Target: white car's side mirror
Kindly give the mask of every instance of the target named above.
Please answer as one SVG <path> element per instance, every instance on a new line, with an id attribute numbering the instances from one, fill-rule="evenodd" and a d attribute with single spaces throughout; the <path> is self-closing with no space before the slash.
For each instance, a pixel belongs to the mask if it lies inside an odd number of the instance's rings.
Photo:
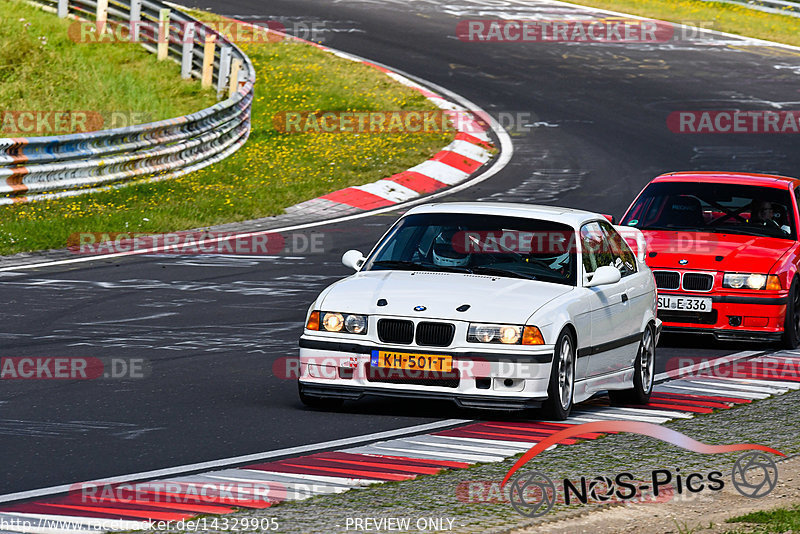
<path id="1" fill-rule="evenodd" d="M 597 269 L 589 282 L 585 284 L 585 287 L 593 287 L 602 285 L 613 284 L 619 282 L 621 278 L 621 273 L 616 267 L 610 266 L 602 266 L 597 268 Z"/>
<path id="2" fill-rule="evenodd" d="M 342 263 L 346 266 L 358 271 L 361 267 L 366 259 L 360 251 L 356 250 L 349 250 L 343 255 L 342 259 Z"/>

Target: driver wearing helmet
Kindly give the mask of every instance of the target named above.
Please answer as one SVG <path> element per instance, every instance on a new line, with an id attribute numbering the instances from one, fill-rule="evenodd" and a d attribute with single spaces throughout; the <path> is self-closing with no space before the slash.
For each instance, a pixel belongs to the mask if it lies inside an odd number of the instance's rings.
<path id="1" fill-rule="evenodd" d="M 434 240 L 432 250 L 432 257 L 434 265 L 445 267 L 460 267 L 467 266 L 470 262 L 470 254 L 465 251 L 458 251 L 454 246 L 454 238 L 457 232 L 452 230 L 444 230 L 439 233 Z"/>

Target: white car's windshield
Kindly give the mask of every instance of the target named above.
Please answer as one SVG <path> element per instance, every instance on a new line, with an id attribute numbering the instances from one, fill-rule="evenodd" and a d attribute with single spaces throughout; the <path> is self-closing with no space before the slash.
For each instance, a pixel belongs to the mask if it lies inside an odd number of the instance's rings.
<path id="1" fill-rule="evenodd" d="M 576 285 L 575 232 L 570 226 L 553 222 L 525 218 L 471 214 L 415 214 L 401 219 L 379 245 L 365 265 L 364 270 L 398 269 L 459 272 L 537 280 L 568 285 Z"/>

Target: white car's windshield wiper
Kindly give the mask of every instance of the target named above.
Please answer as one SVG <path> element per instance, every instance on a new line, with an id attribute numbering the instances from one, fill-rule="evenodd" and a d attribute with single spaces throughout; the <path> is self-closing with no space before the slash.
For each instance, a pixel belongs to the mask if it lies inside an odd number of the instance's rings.
<path id="1" fill-rule="evenodd" d="M 395 268 L 410 270 L 433 271 L 440 271 L 460 273 L 472 273 L 471 269 L 465 267 L 451 266 L 443 266 L 432 264 L 424 264 L 411 261 L 401 260 L 380 260 L 373 262 L 372 266 Z"/>
<path id="2" fill-rule="evenodd" d="M 537 280 L 535 276 L 508 270 L 487 266 L 476 266 L 471 269 L 472 272 L 478 274 L 493 274 L 503 276 L 525 279 L 532 280 Z"/>
<path id="3" fill-rule="evenodd" d="M 379 261 L 374 261 L 372 265 L 375 266 L 395 268 L 401 268 L 415 270 L 427 270 L 429 266 L 419 263 L 411 261 L 399 260 L 377 260 Z"/>

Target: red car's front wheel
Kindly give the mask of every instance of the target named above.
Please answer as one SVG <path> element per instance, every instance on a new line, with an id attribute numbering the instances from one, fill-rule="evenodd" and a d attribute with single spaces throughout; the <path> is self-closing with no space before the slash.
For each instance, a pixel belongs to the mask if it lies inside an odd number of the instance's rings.
<path id="1" fill-rule="evenodd" d="M 784 326 L 784 331 L 782 343 L 785 348 L 794 349 L 800 345 L 800 285 L 796 276 L 792 281 L 788 297 Z"/>

